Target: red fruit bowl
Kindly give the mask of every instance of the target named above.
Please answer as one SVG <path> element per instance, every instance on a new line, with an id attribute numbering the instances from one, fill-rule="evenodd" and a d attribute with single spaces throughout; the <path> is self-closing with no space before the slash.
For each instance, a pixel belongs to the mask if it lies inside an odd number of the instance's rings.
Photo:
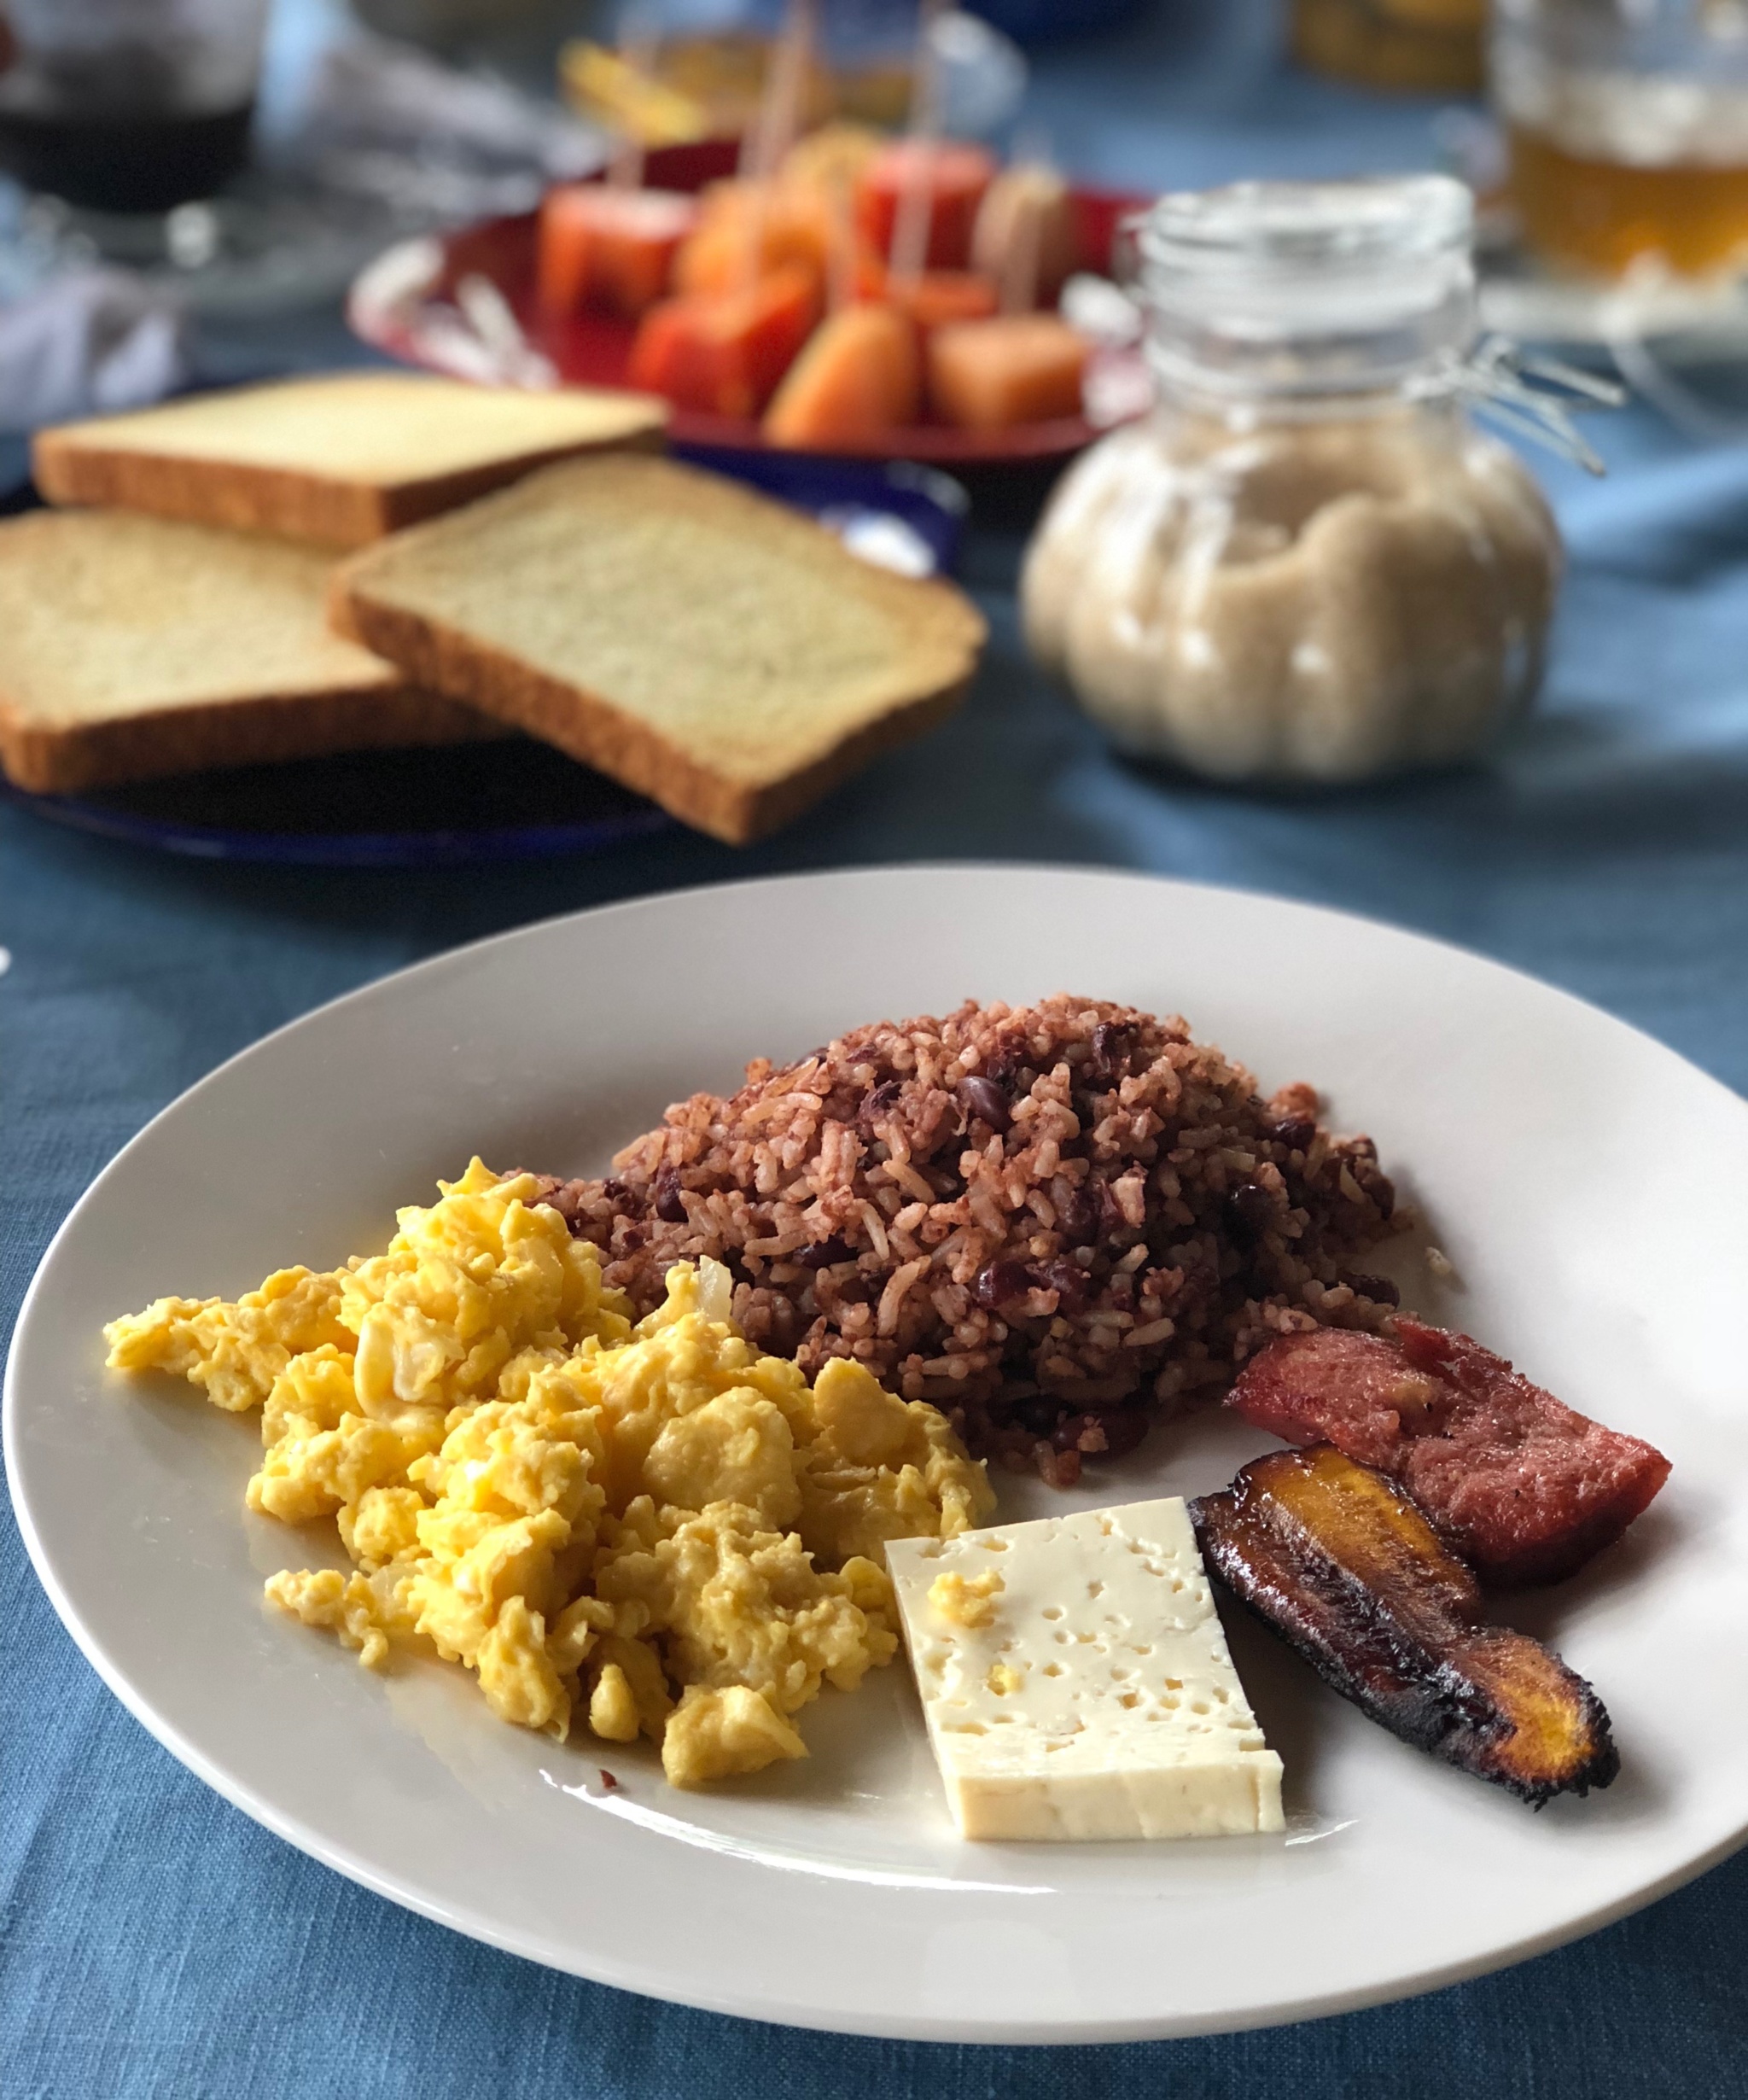
<path id="1" fill-rule="evenodd" d="M 439 236 L 403 243 L 373 263 L 355 280 L 348 303 L 350 325 L 365 342 L 405 362 L 472 377 L 488 376 L 489 345 L 457 326 L 430 326 L 433 314 L 450 313 L 469 280 L 481 280 L 498 295 L 516 329 L 504 328 L 504 355 L 532 352 L 555 369 L 562 384 L 624 388 L 634 324 L 593 313 L 557 319 L 542 311 L 535 297 L 536 213 L 483 221 Z M 863 445 L 833 449 L 869 458 L 913 460 L 947 466 L 1050 460 L 1078 452 L 1100 433 L 1083 417 L 1074 417 L 980 431 L 929 422 L 896 428 Z M 1083 267 L 1108 271 L 1119 222 L 1146 201 L 1128 193 L 1078 188 L 1072 194 Z M 724 139 L 651 153 L 646 175 L 652 186 L 691 192 L 735 172 L 738 146 Z M 758 422 L 674 409 L 669 427 L 673 440 L 689 446 L 750 451 L 771 448 Z"/>

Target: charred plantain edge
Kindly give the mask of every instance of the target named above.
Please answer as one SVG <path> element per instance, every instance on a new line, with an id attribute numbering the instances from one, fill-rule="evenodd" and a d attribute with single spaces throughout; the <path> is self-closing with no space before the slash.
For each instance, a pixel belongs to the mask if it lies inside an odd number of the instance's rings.
<path id="1" fill-rule="evenodd" d="M 1399 1741 L 1477 1779 L 1498 1786 L 1538 1811 L 1559 1794 L 1585 1795 L 1609 1786 L 1620 1772 L 1620 1759 L 1606 1710 L 1592 1686 L 1547 1649 L 1570 1684 L 1588 1754 L 1561 1776 L 1526 1776 L 1507 1763 L 1513 1733 L 1485 1729 L 1486 1706 L 1506 1722 L 1510 1713 L 1482 1694 L 1484 1707 L 1465 1728 L 1460 1706 L 1472 1703 L 1457 1687 L 1468 1682 L 1449 1657 L 1426 1651 L 1433 1669 L 1420 1683 L 1424 1705 L 1406 1699 L 1398 1707 L 1376 1697 L 1342 1656 L 1302 1631 L 1285 1612 L 1271 1612 L 1267 1601 L 1278 1587 L 1266 1578 L 1251 1579 L 1250 1594 L 1237 1578 L 1253 1578 L 1240 1543 L 1221 1537 L 1220 1514 L 1238 1513 L 1238 1499 L 1230 1490 L 1190 1501 L 1189 1514 L 1205 1564 L 1221 1588 L 1310 1666 L 1321 1680 Z M 1388 1601 L 1331 1561 L 1303 1569 L 1308 1590 L 1319 1579 L 1333 1581 L 1349 1594 L 1349 1607 L 1368 1606 L 1367 1625 L 1353 1629 L 1395 1648 L 1411 1685 L 1414 1646 L 1391 1622 Z M 1326 1562 L 1308 1537 L 1300 1548 L 1308 1561 Z M 1454 1682 L 1448 1690 L 1436 1682 L 1448 1675 Z"/>

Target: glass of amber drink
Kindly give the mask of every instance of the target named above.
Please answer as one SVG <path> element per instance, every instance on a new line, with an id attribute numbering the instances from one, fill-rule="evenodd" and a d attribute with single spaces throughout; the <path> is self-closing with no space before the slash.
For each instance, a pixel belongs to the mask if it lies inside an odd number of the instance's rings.
<path id="1" fill-rule="evenodd" d="M 1525 242 L 1551 265 L 1613 279 L 1651 266 L 1682 277 L 1748 271 L 1748 0 L 1496 0 L 1489 61 L 1493 97 L 1509 139 L 1511 191 Z"/>

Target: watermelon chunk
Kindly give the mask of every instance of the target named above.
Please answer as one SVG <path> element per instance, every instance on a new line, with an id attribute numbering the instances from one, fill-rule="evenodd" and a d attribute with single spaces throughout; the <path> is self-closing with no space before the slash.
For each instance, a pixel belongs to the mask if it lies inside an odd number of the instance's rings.
<path id="1" fill-rule="evenodd" d="M 760 415 L 815 324 L 819 312 L 817 289 L 805 271 L 783 269 L 760 279 L 743 292 L 673 298 L 650 310 L 640 325 L 627 362 L 627 382 L 634 388 L 659 394 L 679 406 L 725 417 L 749 418 Z"/>
<path id="2" fill-rule="evenodd" d="M 562 185 L 547 193 L 539 212 L 536 284 L 541 306 L 550 313 L 566 316 L 588 307 L 636 320 L 667 295 L 676 255 L 697 221 L 696 201 L 675 192 L 650 190 L 619 190 L 600 183 Z"/>
<path id="3" fill-rule="evenodd" d="M 963 270 L 968 265 L 977 210 L 997 171 L 993 157 L 981 148 L 956 142 L 906 138 L 889 142 L 869 160 L 856 184 L 855 209 L 858 228 L 877 254 L 889 260 L 905 196 L 914 184 L 924 191 L 929 204 L 929 235 L 924 264 L 929 269 Z"/>

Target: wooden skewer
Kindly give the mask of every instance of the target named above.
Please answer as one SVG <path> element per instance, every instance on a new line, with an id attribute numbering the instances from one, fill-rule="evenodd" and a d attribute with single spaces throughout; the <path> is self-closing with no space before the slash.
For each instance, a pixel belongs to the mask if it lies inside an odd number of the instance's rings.
<path id="1" fill-rule="evenodd" d="M 854 301 L 855 288 L 855 240 L 849 181 L 842 173 L 830 180 L 827 194 L 830 219 L 830 236 L 828 259 L 827 311 L 835 314 Z"/>
<path id="2" fill-rule="evenodd" d="M 772 178 L 800 131 L 808 78 L 817 38 L 817 0 L 789 0 L 782 29 L 770 62 L 755 124 L 743 148 L 743 172 L 760 182 Z"/>
<path id="3" fill-rule="evenodd" d="M 738 174 L 755 184 L 747 248 L 739 274 L 742 291 L 750 293 L 757 281 L 769 208 L 771 184 L 800 130 L 805 91 L 816 39 L 818 0 L 788 0 L 783 26 L 769 64 L 755 122 L 742 142 Z"/>
<path id="4" fill-rule="evenodd" d="M 1003 265 L 999 295 L 999 311 L 1005 314 L 1029 312 L 1036 307 L 1042 263 L 1043 213 L 1039 209 L 1022 209 Z M 1052 172 L 1045 162 L 1032 162 L 1025 165 L 1047 176 Z"/>
<path id="5" fill-rule="evenodd" d="M 638 82 L 653 77 L 660 40 L 654 7 L 645 0 L 634 0 L 622 20 L 618 43 L 619 55 L 628 73 Z M 607 186 L 624 192 L 643 187 L 647 149 L 642 137 L 629 125 L 619 133 L 606 172 Z"/>
<path id="6" fill-rule="evenodd" d="M 918 152 L 908 164 L 895 214 L 889 261 L 892 280 L 902 285 L 914 284 L 925 267 L 932 226 L 934 198 L 927 176 L 926 155 Z M 935 55 L 935 28 L 953 4 L 953 0 L 921 0 L 913 62 L 908 137 L 918 146 L 926 146 L 938 137 L 941 118 L 939 75 Z"/>
<path id="7" fill-rule="evenodd" d="M 1003 314 L 1027 312 L 1036 309 L 1043 259 L 1043 214 L 1037 210 L 1022 210 L 1017 239 L 1011 240 L 1001 260 L 998 284 L 998 307 Z M 1047 135 L 1040 126 L 1028 125 L 1023 136 L 1017 139 L 1008 172 L 1015 189 L 1022 190 L 1025 176 L 1035 174 L 1047 180 L 1056 175 Z"/>

